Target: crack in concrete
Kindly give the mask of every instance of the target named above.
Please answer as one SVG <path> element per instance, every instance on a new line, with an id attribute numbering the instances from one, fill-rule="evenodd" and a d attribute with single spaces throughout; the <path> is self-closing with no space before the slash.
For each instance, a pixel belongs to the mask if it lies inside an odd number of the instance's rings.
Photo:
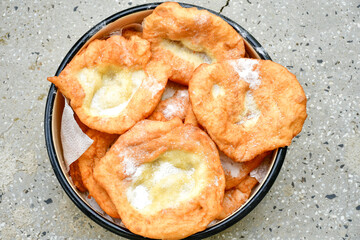
<path id="1" fill-rule="evenodd" d="M 30 109 L 28 109 L 26 113 L 24 113 L 19 117 L 17 117 L 17 120 L 13 120 L 13 121 L 9 126 L 9 127 L 1 132 L 0 133 L 0 138 L 4 138 L 4 135 L 8 132 L 14 127 L 17 126 L 14 124 L 18 122 L 18 120 L 24 120 L 22 119 L 25 115 L 28 116 L 29 116 L 33 109 L 34 102 L 33 104 L 32 102 L 32 106 L 31 104 Z"/>
<path id="2" fill-rule="evenodd" d="M 1 132 L 0 135 L 1 139 L 5 134 L 5 133 L 9 132 L 11 130 L 15 123 L 15 121 L 13 121 L 8 128 Z"/>
<path id="3" fill-rule="evenodd" d="M 221 14 L 224 8 L 228 6 L 230 2 L 230 0 L 227 0 L 225 5 L 221 7 L 220 12 L 219 10 L 219 14 Z"/>

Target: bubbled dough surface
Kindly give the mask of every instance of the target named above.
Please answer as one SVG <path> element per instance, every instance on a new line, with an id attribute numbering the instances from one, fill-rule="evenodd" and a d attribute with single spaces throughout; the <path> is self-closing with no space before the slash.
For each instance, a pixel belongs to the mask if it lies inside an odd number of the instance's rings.
<path id="1" fill-rule="evenodd" d="M 206 129 L 221 151 L 238 162 L 249 161 L 259 154 L 281 147 L 289 145 L 293 137 L 300 132 L 306 117 L 306 98 L 303 90 L 295 76 L 279 64 L 270 61 L 247 59 L 238 59 L 216 64 L 200 66 L 195 72 L 190 82 L 189 88 L 190 98 L 194 112 L 200 124 Z"/>
<path id="2" fill-rule="evenodd" d="M 206 180 L 201 177 L 205 175 L 206 167 L 200 156 L 193 153 L 179 150 L 172 150 L 163 153 L 152 162 L 146 163 L 137 168 L 131 185 L 128 189 L 126 193 L 127 198 L 131 205 L 141 212 L 148 214 L 154 214 L 162 209 L 178 207 L 177 206 L 182 202 L 188 201 L 196 197 L 202 191 L 206 184 Z M 138 191 L 144 191 L 142 196 Z M 145 197 L 140 201 L 139 196 Z"/>
<path id="3" fill-rule="evenodd" d="M 188 125 L 183 125 L 179 117 L 166 122 L 146 120 L 141 121 L 119 138 L 96 167 L 94 171 L 95 178 L 107 191 L 118 210 L 123 223 L 133 232 L 152 238 L 165 238 L 170 239 L 183 238 L 206 228 L 209 223 L 216 217 L 221 210 L 221 204 L 223 197 L 225 185 L 224 175 L 216 147 L 210 138 L 198 128 Z M 142 166 L 151 166 L 146 164 L 151 163 L 164 153 L 174 150 L 179 150 L 191 153 L 191 165 L 195 166 L 194 174 L 203 180 L 197 180 L 199 185 L 193 193 L 190 189 L 191 200 L 184 196 L 183 201 L 157 211 L 159 205 L 155 204 L 151 207 L 150 196 L 146 195 L 147 188 L 146 184 L 136 186 L 137 173 Z M 134 191 L 145 200 L 137 205 L 136 199 L 131 196 Z M 193 171 L 189 167 L 188 175 Z M 141 208 L 145 211 L 139 210 Z"/>
<path id="4" fill-rule="evenodd" d="M 221 13 L 243 26 L 258 40 L 274 60 L 289 68 L 297 76 L 309 99 L 307 108 L 308 116 L 302 133 L 289 147 L 284 164 L 277 179 L 267 195 L 254 210 L 243 219 L 228 229 L 205 240 L 247 239 L 297 239 L 301 236 L 308 239 L 338 239 L 342 237 L 352 239 L 360 239 L 360 201 L 359 197 L 360 167 L 356 157 L 360 155 L 359 128 L 360 83 L 358 77 L 358 56 L 355 50 L 359 48 L 360 37 L 357 29 L 359 9 L 357 1 L 335 0 L 272 1 L 242 1 L 210 0 L 205 2 L 182 0 L 187 3 L 200 5 Z M 99 226 L 79 210 L 64 192 L 55 177 L 49 161 L 45 145 L 43 128 L 44 110 L 50 85 L 44 78 L 54 73 L 68 51 L 86 31 L 99 22 L 122 9 L 144 4 L 145 0 L 119 1 L 88 1 L 76 2 L 68 0 L 40 3 L 33 1 L 18 2 L 2 0 L 0 27 L 5 30 L 0 34 L 0 55 L 2 56 L 0 76 L 3 85 L 0 89 L 1 97 L 2 123 L 0 127 L 2 144 L 0 190 L 0 218 L 7 220 L 0 224 L 1 238 L 6 239 L 24 238 L 37 239 L 105 239 L 114 240 L 125 239 Z M 333 194 L 337 197 L 330 199 L 325 196 Z"/>
<path id="5" fill-rule="evenodd" d="M 110 216 L 116 218 L 120 218 L 114 205 L 106 191 L 96 181 L 93 176 L 93 168 L 104 155 L 110 146 L 116 139 L 119 136 L 110 134 L 102 133 L 98 131 L 91 129 L 87 129 L 86 133 L 94 142 L 81 156 L 77 161 L 83 184 L 88 189 L 89 196 L 93 197 L 102 210 Z"/>
<path id="6" fill-rule="evenodd" d="M 223 208 L 221 212 L 216 219 L 220 220 L 225 218 L 230 215 L 242 206 L 249 198 L 252 190 L 254 186 L 258 183 L 256 179 L 248 175 L 244 177 L 244 178 L 241 182 L 232 188 L 228 190 L 225 191 L 224 200 L 222 204 Z"/>
<path id="7" fill-rule="evenodd" d="M 160 100 L 161 95 L 165 87 L 167 80 L 170 75 L 170 68 L 162 60 L 150 60 L 150 46 L 149 42 L 133 35 L 128 39 L 115 35 L 105 40 L 94 40 L 68 64 L 58 77 L 51 77 L 47 79 L 54 83 L 66 97 L 70 99 L 70 105 L 79 117 L 81 121 L 91 128 L 100 131 L 113 134 L 114 133 L 120 134 L 127 130 L 138 121 L 145 118 L 150 115 Z M 142 104 L 145 100 L 148 104 Z M 120 92 L 122 96 L 119 97 Z"/>
<path id="8" fill-rule="evenodd" d="M 189 108 L 191 107 L 190 104 L 189 96 L 187 87 L 184 86 L 171 81 L 168 81 L 162 96 L 161 100 L 153 112 L 148 119 L 152 120 L 165 121 L 170 120 L 175 117 L 179 117 L 180 119 L 184 120 L 188 114 Z"/>
<path id="9" fill-rule="evenodd" d="M 227 59 L 234 59 L 244 57 L 245 53 L 244 43 L 242 37 L 227 23 L 219 17 L 208 12 L 194 8 L 183 9 L 178 3 L 165 3 L 160 6 L 149 16 L 143 21 L 143 37 L 151 42 L 151 46 L 154 58 L 160 58 L 165 59 L 171 64 L 173 69 L 172 80 L 181 84 L 187 85 L 194 70 L 202 63 L 210 63 Z"/>

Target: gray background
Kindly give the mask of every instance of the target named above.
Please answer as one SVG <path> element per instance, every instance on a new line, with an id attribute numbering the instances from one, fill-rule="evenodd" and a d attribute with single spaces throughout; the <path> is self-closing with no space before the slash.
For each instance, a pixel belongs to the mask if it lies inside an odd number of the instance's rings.
<path id="1" fill-rule="evenodd" d="M 360 2 L 327 0 L 267 1 L 244 0 L 240 1 L 183 1 L 201 5 L 223 14 L 243 26 L 261 43 L 275 61 L 285 66 L 297 76 L 308 97 L 308 117 L 301 133 L 290 146 L 284 165 L 273 187 L 260 204 L 244 219 L 225 231 L 208 239 L 360 239 L 360 131 L 359 127 L 360 91 L 359 68 L 359 24 Z M 77 39 L 94 25 L 111 14 L 148 1 L 82 1 L 0 1 L 0 110 L 1 114 L 0 137 L 0 239 L 122 239 L 105 230 L 89 219 L 74 205 L 64 192 L 55 177 L 48 158 L 44 142 L 43 119 L 46 97 L 50 84 L 45 78 L 53 75 L 62 59 Z"/>

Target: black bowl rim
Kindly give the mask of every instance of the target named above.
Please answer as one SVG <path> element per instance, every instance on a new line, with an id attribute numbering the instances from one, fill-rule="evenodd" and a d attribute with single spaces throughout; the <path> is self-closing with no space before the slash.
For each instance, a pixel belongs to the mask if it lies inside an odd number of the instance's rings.
<path id="1" fill-rule="evenodd" d="M 104 218 L 86 204 L 74 191 L 67 180 L 65 175 L 62 171 L 55 150 L 54 143 L 52 137 L 52 113 L 57 89 L 54 84 L 51 84 L 46 102 L 44 122 L 45 140 L 49 158 L 55 174 L 62 187 L 68 196 L 83 213 L 101 226 L 120 236 L 130 239 L 150 239 L 135 234 L 124 228 L 119 226 Z M 279 148 L 272 168 L 266 180 L 254 196 L 247 202 L 246 206 L 241 209 L 230 217 L 215 225 L 188 237 L 185 239 L 200 239 L 209 237 L 228 228 L 243 218 L 256 207 L 265 196 L 275 181 L 279 173 L 285 158 L 287 147 Z M 135 6 L 114 14 L 100 22 L 84 34 L 73 46 L 66 55 L 55 73 L 57 77 L 66 65 L 89 39 L 103 27 L 122 17 L 141 11 L 150 10 L 158 6 L 162 2 L 156 2 Z M 182 6 L 187 8 L 191 7 L 195 7 L 199 9 L 204 9 L 222 18 L 226 21 L 238 32 L 242 35 L 245 40 L 249 43 L 262 59 L 272 60 L 265 50 L 258 52 L 257 49 L 262 47 L 258 41 L 248 32 L 238 24 L 226 17 L 216 12 L 196 5 L 179 3 Z"/>

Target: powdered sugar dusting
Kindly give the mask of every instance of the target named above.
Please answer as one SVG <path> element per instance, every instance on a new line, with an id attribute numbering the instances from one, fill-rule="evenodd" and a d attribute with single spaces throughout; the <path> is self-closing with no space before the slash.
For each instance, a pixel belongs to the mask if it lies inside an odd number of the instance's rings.
<path id="1" fill-rule="evenodd" d="M 250 84 L 249 88 L 253 89 L 257 89 L 261 85 L 261 81 L 259 77 L 259 71 L 257 67 L 259 62 L 259 61 L 255 59 L 241 58 L 242 59 L 233 60 L 229 60 L 228 62 L 238 74 L 240 79 Z"/>
<path id="2" fill-rule="evenodd" d="M 183 97 L 188 97 L 189 96 L 188 91 L 187 89 L 182 89 L 184 90 L 179 90 L 177 91 L 178 95 L 177 93 L 178 97 L 185 98 Z"/>
<path id="3" fill-rule="evenodd" d="M 127 198 L 131 205 L 138 210 L 142 210 L 143 209 L 152 203 L 152 201 L 151 201 L 148 189 L 144 186 L 143 185 L 139 185 L 134 189 L 129 188 L 126 193 Z"/>
<path id="4" fill-rule="evenodd" d="M 182 186 L 182 190 L 179 198 L 179 202 L 178 203 L 173 206 L 176 207 L 177 207 L 179 203 L 187 198 L 189 196 L 187 196 L 191 190 L 195 188 L 195 181 L 191 181 L 187 183 Z M 189 174 L 187 175 L 189 176 L 193 175 L 191 174 L 193 173 Z"/>
<path id="5" fill-rule="evenodd" d="M 161 162 L 160 166 L 154 171 L 153 180 L 154 184 L 158 183 L 158 182 L 167 177 L 174 174 L 178 174 L 185 171 L 186 175 L 191 176 L 194 172 L 195 171 L 194 168 L 191 169 L 187 171 L 176 168 L 175 166 L 168 162 Z"/>
<path id="6" fill-rule="evenodd" d="M 208 21 L 209 23 L 210 16 L 208 14 L 204 13 L 200 13 L 200 14 L 195 15 L 195 20 L 196 24 L 201 25 L 203 25 L 207 23 Z"/>
<path id="7" fill-rule="evenodd" d="M 261 114 L 261 112 L 258 108 L 253 96 L 250 91 L 247 91 L 245 97 L 245 109 L 243 112 L 240 116 L 241 120 L 236 124 L 245 124 L 246 127 L 250 127 L 250 125 L 255 124 L 258 120 Z"/>
<path id="8" fill-rule="evenodd" d="M 126 175 L 131 176 L 137 171 L 137 167 L 135 163 L 135 160 L 131 158 L 131 157 L 126 154 L 123 154 L 123 158 L 124 172 Z"/>
<path id="9" fill-rule="evenodd" d="M 151 92 L 151 96 L 152 98 L 160 91 L 164 88 L 164 85 L 162 83 L 158 82 L 156 78 L 155 79 L 152 75 L 148 75 L 147 79 L 143 82 L 144 84 L 144 88 Z"/>
<path id="10" fill-rule="evenodd" d="M 138 210 L 143 210 L 147 207 L 152 204 L 156 204 L 156 199 L 152 194 L 153 190 L 151 186 L 155 186 L 161 184 L 162 189 L 171 189 L 174 185 L 178 183 L 179 179 L 177 176 L 182 175 L 181 179 L 186 178 L 192 179 L 189 183 L 183 184 L 179 190 L 180 194 L 175 199 L 180 202 L 188 197 L 188 193 L 192 191 L 193 188 L 195 188 L 195 183 L 192 177 L 196 169 L 192 168 L 186 170 L 176 167 L 169 162 L 158 162 L 161 164 L 155 164 L 151 172 L 151 177 L 147 180 L 151 182 L 149 187 L 149 182 L 140 184 L 135 187 L 129 187 L 126 192 L 126 196 L 129 202 L 132 206 Z M 145 165 L 142 165 L 137 168 L 132 165 L 130 160 L 129 171 L 133 173 L 131 179 L 135 182 L 142 178 L 142 174 L 147 169 Z M 170 203 L 173 208 L 177 203 L 173 201 L 168 203 Z M 162 204 L 161 207 L 165 207 Z"/>
<path id="11" fill-rule="evenodd" d="M 142 165 L 138 167 L 135 172 L 132 176 L 133 179 L 137 179 L 143 172 L 145 168 L 145 167 L 146 166 Z"/>
<path id="12" fill-rule="evenodd" d="M 217 98 L 220 95 L 224 95 L 225 93 L 224 94 L 224 89 L 220 86 L 218 84 L 214 84 L 212 88 L 212 91 L 211 91 L 213 98 Z"/>
<path id="13" fill-rule="evenodd" d="M 175 115 L 176 115 L 176 114 L 181 106 L 181 104 L 175 101 L 172 101 L 174 102 L 168 104 L 165 108 L 162 113 L 163 113 L 164 117 L 169 120 Z"/>
<path id="14" fill-rule="evenodd" d="M 216 175 L 214 181 L 215 186 L 219 186 L 218 177 Z"/>
<path id="15" fill-rule="evenodd" d="M 186 103 L 189 98 L 187 90 L 178 90 L 173 98 L 169 99 L 168 100 L 166 107 L 163 109 L 162 113 L 167 120 L 171 120 L 173 117 L 177 116 L 181 116 L 185 114 L 186 108 Z"/>

